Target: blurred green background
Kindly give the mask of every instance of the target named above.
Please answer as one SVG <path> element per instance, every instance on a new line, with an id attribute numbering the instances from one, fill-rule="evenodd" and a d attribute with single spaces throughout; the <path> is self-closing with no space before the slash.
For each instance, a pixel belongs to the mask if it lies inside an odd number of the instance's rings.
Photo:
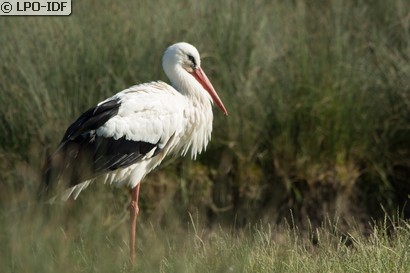
<path id="1" fill-rule="evenodd" d="M 154 80 L 167 81 L 161 66 L 161 57 L 166 47 L 175 42 L 186 41 L 196 46 L 201 54 L 203 67 L 230 113 L 226 118 L 215 108 L 212 140 L 207 150 L 195 162 L 187 158 L 169 159 L 147 177 L 141 187 L 139 234 L 147 245 L 153 242 L 150 233 L 177 234 L 184 236 L 188 223 L 200 226 L 205 230 L 246 228 L 253 224 L 274 225 L 289 223 L 303 233 L 320 226 L 328 219 L 337 219 L 337 225 L 343 233 L 354 229 L 360 234 L 371 234 L 373 220 L 384 220 L 385 214 L 410 219 L 409 197 L 410 193 L 410 2 L 405 0 L 383 1 L 301 1 L 192 1 L 188 0 L 128 1 L 73 1 L 72 15 L 67 17 L 0 17 L 0 205 L 5 251 L 14 257 L 40 253 L 38 259 L 51 259 L 60 266 L 72 265 L 72 259 L 85 261 L 78 267 L 98 271 L 85 266 L 95 260 L 85 245 L 92 238 L 105 246 L 104 251 L 110 254 L 115 246 L 121 250 L 117 255 L 124 261 L 128 251 L 126 247 L 129 194 L 128 189 L 119 189 L 96 183 L 82 193 L 77 201 L 45 208 L 37 203 L 35 198 L 45 157 L 55 149 L 66 128 L 81 113 L 98 102 L 132 85 Z M 68 238 L 77 238 L 70 244 L 71 258 L 64 260 L 54 252 Z M 8 271 L 29 272 L 22 261 L 11 258 Z M 52 270 L 56 267 L 40 264 L 29 268 L 34 272 Z M 20 249 L 11 239 L 32 243 L 29 250 Z M 172 250 L 172 241 L 161 248 L 162 254 Z M 152 271 L 167 270 L 162 259 L 160 270 L 154 265 Z M 90 226 L 100 226 L 94 233 Z M 91 246 L 100 249 L 100 244 Z"/>

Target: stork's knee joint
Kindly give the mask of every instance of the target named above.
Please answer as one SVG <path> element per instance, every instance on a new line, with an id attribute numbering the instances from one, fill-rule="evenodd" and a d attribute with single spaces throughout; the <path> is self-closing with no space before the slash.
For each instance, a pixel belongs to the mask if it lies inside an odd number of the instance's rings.
<path id="1" fill-rule="evenodd" d="M 133 212 L 136 214 L 140 213 L 139 212 L 139 210 L 138 203 L 135 201 L 131 201 L 130 205 L 130 209 L 132 213 Z"/>

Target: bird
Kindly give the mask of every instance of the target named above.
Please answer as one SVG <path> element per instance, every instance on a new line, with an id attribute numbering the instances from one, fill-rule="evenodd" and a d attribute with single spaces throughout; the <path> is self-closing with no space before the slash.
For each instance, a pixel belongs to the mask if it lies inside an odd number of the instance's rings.
<path id="1" fill-rule="evenodd" d="M 167 155 L 184 156 L 189 153 L 192 159 L 205 150 L 211 138 L 213 116 L 212 105 L 216 104 L 227 117 L 228 113 L 223 103 L 201 66 L 200 54 L 194 46 L 185 42 L 180 42 L 167 47 L 162 58 L 162 67 L 170 82 L 156 81 L 132 86 L 97 104 L 83 113 L 69 126 L 56 150 L 46 161 L 44 173 L 45 177 L 44 191 L 48 191 L 57 185 L 64 185 L 65 189 L 61 195 L 61 199 L 66 200 L 72 196 L 74 200 L 91 183 L 98 179 L 111 184 L 131 187 L 130 218 L 130 263 L 135 266 L 136 219 L 139 213 L 138 201 L 141 182 L 147 174 L 160 164 Z"/>

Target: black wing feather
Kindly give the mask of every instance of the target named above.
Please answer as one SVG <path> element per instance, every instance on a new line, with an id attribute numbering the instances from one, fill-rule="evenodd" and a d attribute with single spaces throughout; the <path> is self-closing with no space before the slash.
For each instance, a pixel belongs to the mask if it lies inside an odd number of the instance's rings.
<path id="1" fill-rule="evenodd" d="M 91 178 L 120 168 L 124 168 L 133 164 L 140 160 L 148 153 L 154 149 L 153 156 L 157 155 L 161 150 L 158 143 L 153 143 L 129 140 L 124 136 L 118 139 L 110 137 L 96 136 L 96 130 L 103 125 L 111 118 L 117 114 L 120 106 L 120 101 L 117 99 L 108 101 L 83 113 L 66 131 L 57 151 L 47 162 L 46 171 L 46 188 L 49 188 L 55 182 L 62 181 L 72 186 Z"/>
<path id="2" fill-rule="evenodd" d="M 113 99 L 95 107 L 89 109 L 85 112 L 72 124 L 67 129 L 61 142 L 67 141 L 70 138 L 75 138 L 80 135 L 88 131 L 97 129 L 108 121 L 109 119 L 117 114 L 121 104 L 119 99 Z"/>
<path id="3" fill-rule="evenodd" d="M 156 144 L 140 141 L 128 140 L 124 137 L 117 139 L 100 137 L 96 137 L 94 141 L 87 141 L 89 147 L 94 155 L 93 159 L 95 172 L 103 172 L 116 170 L 116 169 L 129 166 L 135 163 L 145 156 L 145 155 L 154 149 L 154 157 L 160 150 L 157 142 Z"/>

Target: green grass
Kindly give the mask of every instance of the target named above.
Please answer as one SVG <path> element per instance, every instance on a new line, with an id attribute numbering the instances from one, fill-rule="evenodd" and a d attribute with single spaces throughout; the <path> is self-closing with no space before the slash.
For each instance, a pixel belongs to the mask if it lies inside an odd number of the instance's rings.
<path id="1" fill-rule="evenodd" d="M 190 221 L 184 224 L 169 224 L 162 226 L 144 221 L 137 226 L 137 267 L 132 271 L 128 264 L 128 248 L 127 216 L 118 212 L 117 201 L 113 204 L 117 211 L 117 215 L 107 212 L 98 202 L 104 201 L 90 197 L 91 201 L 48 207 L 34 205 L 14 207 L 8 210 L 1 209 L 0 241 L 2 248 L 2 254 L 0 258 L 1 272 L 240 272 L 406 272 L 410 266 L 410 223 L 403 221 L 393 221 L 389 219 L 370 230 L 368 236 L 363 235 L 353 227 L 351 233 L 344 233 L 339 230 L 337 221 L 328 221 L 320 227 L 303 232 L 288 225 L 275 226 L 258 224 L 237 230 L 233 227 L 229 229 L 217 228 L 211 230 L 198 223 L 198 215 L 190 216 Z"/>
<path id="2" fill-rule="evenodd" d="M 309 1 L 163 1 L 89 1 L 74 2 L 72 15 L 68 17 L 0 17 L 0 237 L 0 263 L 6 272 L 125 271 L 128 252 L 127 209 L 129 197 L 124 191 L 96 184 L 80 195 L 78 201 L 46 208 L 38 204 L 35 197 L 40 181 L 42 165 L 47 154 L 52 153 L 68 125 L 82 112 L 101 100 L 131 85 L 158 79 L 166 81 L 160 62 L 164 49 L 174 42 L 186 41 L 195 45 L 201 53 L 202 65 L 230 113 L 227 118 L 215 109 L 214 131 L 209 149 L 194 162 L 184 159 L 170 160 L 146 178 L 141 191 L 141 214 L 139 226 L 139 272 L 230 272 L 272 272 L 405 272 L 408 267 L 409 229 L 407 220 L 397 220 L 393 228 L 369 224 L 399 211 L 399 218 L 409 218 L 410 174 L 409 122 L 410 118 L 410 36 L 409 1 L 346 1 L 334 0 L 321 3 Z M 312 246 L 305 237 L 316 228 L 319 244 Z M 339 239 L 341 234 L 354 244 L 348 247 Z M 323 224 L 328 219 L 341 219 L 335 224 Z M 296 232 L 285 225 L 286 221 L 297 227 Z M 195 222 L 190 220 L 189 212 L 196 212 Z"/>

